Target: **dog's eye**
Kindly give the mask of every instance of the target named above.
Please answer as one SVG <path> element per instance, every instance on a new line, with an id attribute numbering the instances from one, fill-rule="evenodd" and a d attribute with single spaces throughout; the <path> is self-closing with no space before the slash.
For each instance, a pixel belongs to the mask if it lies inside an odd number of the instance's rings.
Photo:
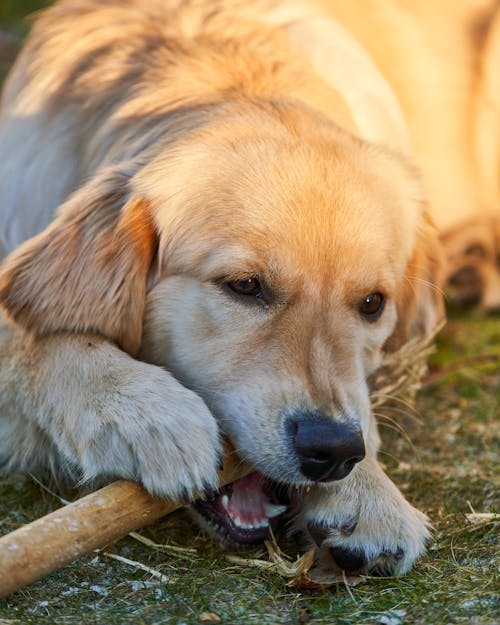
<path id="1" fill-rule="evenodd" d="M 259 280 L 255 278 L 245 278 L 243 279 L 233 280 L 225 282 L 226 286 L 232 291 L 240 295 L 258 297 L 263 297 L 262 289 Z"/>
<path id="2" fill-rule="evenodd" d="M 269 303 L 268 299 L 265 294 L 264 290 L 258 278 L 252 277 L 224 281 L 224 286 L 230 291 L 236 295 L 241 296 L 250 301 L 254 300 L 268 307 Z"/>
<path id="3" fill-rule="evenodd" d="M 369 321 L 376 321 L 381 315 L 383 311 L 385 303 L 385 299 L 383 295 L 377 292 L 378 293 L 373 293 L 366 296 L 359 307 L 359 311 L 364 318 Z"/>

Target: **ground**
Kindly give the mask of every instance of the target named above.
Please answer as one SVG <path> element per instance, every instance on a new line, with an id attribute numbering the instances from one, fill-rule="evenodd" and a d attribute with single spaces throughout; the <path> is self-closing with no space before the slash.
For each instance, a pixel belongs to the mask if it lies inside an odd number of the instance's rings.
<path id="1" fill-rule="evenodd" d="M 156 543 L 196 549 L 194 552 L 148 547 L 130 537 L 108 547 L 107 551 L 163 573 L 162 581 L 149 572 L 98 553 L 75 563 L 0 602 L 0 625 L 20 624 L 153 625 L 211 622 L 231 624 L 314 624 L 449 625 L 453 624 L 496 625 L 500 622 L 498 523 L 493 516 L 499 507 L 498 461 L 500 444 L 498 428 L 500 385 L 500 319 L 456 310 L 438 340 L 425 385 L 417 398 L 416 408 L 392 409 L 381 422 L 384 443 L 381 458 L 392 478 L 412 502 L 430 516 L 434 526 L 433 540 L 425 557 L 403 578 L 370 578 L 353 588 L 337 587 L 327 590 L 302 591 L 286 586 L 286 580 L 274 571 L 265 571 L 228 562 L 227 554 L 202 535 L 183 511 L 140 533 Z M 10 531 L 55 509 L 61 502 L 26 475 L 0 479 L 0 535 Z M 43 4 L 34 0 L 2 0 L 0 7 L 0 26 L 20 37 L 27 29 L 18 21 L 22 14 Z M 265 557 L 260 549 L 237 552 L 243 559 Z M 479 523 L 465 516 L 471 512 L 491 514 Z M 286 552 L 295 556 L 295 543 L 284 542 Z"/>

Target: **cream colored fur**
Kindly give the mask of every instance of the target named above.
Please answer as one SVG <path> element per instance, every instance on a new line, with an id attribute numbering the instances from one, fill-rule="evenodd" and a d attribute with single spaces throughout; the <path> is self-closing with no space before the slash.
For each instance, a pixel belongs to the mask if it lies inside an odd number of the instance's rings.
<path id="1" fill-rule="evenodd" d="M 377 463 L 378 433 L 370 408 L 368 381 L 385 351 L 432 331 L 443 315 L 439 285 L 440 249 L 427 211 L 420 178 L 412 162 L 410 134 L 396 96 L 367 49 L 352 36 L 349 29 L 305 5 L 267 2 L 143 0 L 62 0 L 40 17 L 5 87 L 0 118 L 0 177 L 0 212 L 4 223 L 3 252 L 10 254 L 0 268 L 0 299 L 5 314 L 0 329 L 0 461 L 9 469 L 57 471 L 77 480 L 118 477 L 137 479 L 156 495 L 172 496 L 215 485 L 221 433 L 230 436 L 241 455 L 270 477 L 312 487 L 297 504 L 297 528 L 320 523 L 327 529 L 321 548 L 340 546 L 365 555 L 369 566 L 404 573 L 421 554 L 428 534 L 425 517 L 407 502 Z M 332 419 L 362 428 L 368 456 L 338 484 L 314 485 L 306 481 L 283 430 L 287 414 L 298 408 L 325 412 Z M 271 290 L 269 306 L 240 301 L 225 290 L 223 281 L 257 275 Z M 361 317 L 358 306 L 368 294 L 381 291 L 387 299 L 381 319 L 371 323 Z M 358 526 L 348 535 L 338 530 L 347 524 Z"/>

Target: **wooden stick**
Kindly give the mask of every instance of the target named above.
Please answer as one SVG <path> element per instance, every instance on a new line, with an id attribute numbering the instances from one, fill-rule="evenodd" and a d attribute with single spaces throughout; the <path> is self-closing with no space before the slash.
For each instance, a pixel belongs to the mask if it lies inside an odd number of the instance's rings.
<path id="1" fill-rule="evenodd" d="M 182 506 L 184 502 L 155 499 L 148 495 L 140 485 L 129 481 L 118 481 L 55 511 L 0 538 L 0 598 L 33 582 L 76 559 L 113 542 L 133 531 L 152 523 Z M 250 466 L 241 462 L 233 451 L 224 456 L 224 470 L 220 472 L 220 484 L 224 485 L 242 477 L 252 470 Z"/>

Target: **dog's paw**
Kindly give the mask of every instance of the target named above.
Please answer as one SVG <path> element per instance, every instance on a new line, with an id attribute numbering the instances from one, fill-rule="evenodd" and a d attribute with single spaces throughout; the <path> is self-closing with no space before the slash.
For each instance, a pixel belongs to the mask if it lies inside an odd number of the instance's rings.
<path id="1" fill-rule="evenodd" d="M 382 575 L 401 575 L 408 571 L 416 560 L 423 554 L 429 534 L 429 526 L 427 517 L 408 503 L 390 480 L 380 471 L 385 478 L 362 485 L 358 479 L 349 484 L 339 484 L 331 488 L 316 487 L 302 498 L 297 523 L 318 549 L 318 556 L 322 564 L 343 570 L 349 574 L 364 572 Z"/>
<path id="2" fill-rule="evenodd" d="M 449 299 L 465 305 L 477 305 L 483 310 L 492 312 L 500 310 L 500 227 L 500 219 L 494 216 L 477 216 L 473 219 L 466 221 L 443 233 L 441 239 L 443 245 L 445 262 L 444 267 L 445 271 L 444 279 L 445 291 Z"/>
<path id="3" fill-rule="evenodd" d="M 110 346 L 101 345 L 95 348 L 99 353 L 99 367 L 87 367 L 93 374 L 66 393 L 68 402 L 58 420 L 57 432 L 51 430 L 52 437 L 63 458 L 61 464 L 67 463 L 74 474 L 81 476 L 82 482 L 95 481 L 112 478 L 132 479 L 141 482 L 149 493 L 162 497 L 186 499 L 218 486 L 217 469 L 221 453 L 221 443 L 216 422 L 202 398 L 183 386 L 165 370 L 130 358 Z M 101 367 L 104 355 L 108 355 L 106 368 Z M 81 364 L 76 372 L 83 376 Z"/>

